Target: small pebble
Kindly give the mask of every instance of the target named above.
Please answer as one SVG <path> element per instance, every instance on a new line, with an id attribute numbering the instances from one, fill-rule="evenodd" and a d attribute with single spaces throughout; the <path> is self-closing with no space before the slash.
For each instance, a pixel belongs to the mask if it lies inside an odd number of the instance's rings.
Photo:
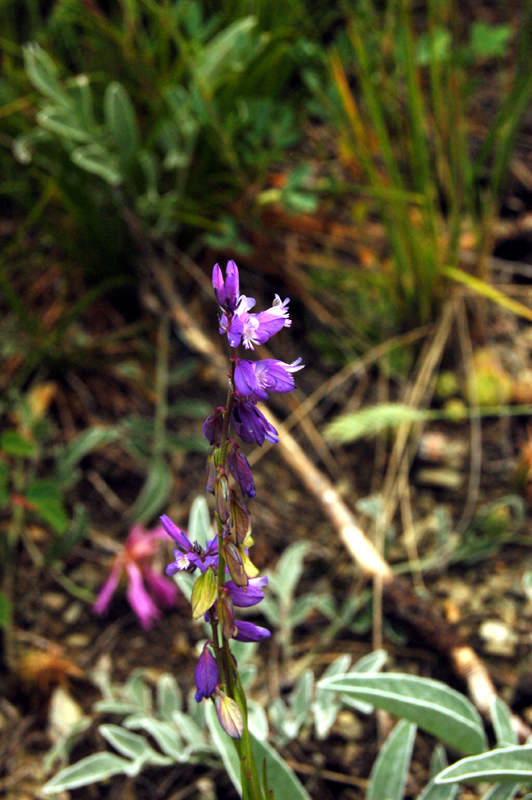
<path id="1" fill-rule="evenodd" d="M 485 620 L 480 626 L 479 633 L 484 642 L 484 648 L 487 653 L 500 656 L 511 656 L 515 655 L 518 638 L 515 632 L 505 623 L 500 620 Z"/>

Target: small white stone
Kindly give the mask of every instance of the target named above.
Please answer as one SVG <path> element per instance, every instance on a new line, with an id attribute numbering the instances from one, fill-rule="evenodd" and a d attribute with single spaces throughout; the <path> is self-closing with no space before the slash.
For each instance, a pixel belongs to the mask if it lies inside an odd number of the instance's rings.
<path id="1" fill-rule="evenodd" d="M 518 638 L 515 632 L 505 623 L 500 620 L 485 620 L 480 626 L 479 633 L 484 642 L 485 651 L 493 655 L 506 656 L 514 656 Z"/>

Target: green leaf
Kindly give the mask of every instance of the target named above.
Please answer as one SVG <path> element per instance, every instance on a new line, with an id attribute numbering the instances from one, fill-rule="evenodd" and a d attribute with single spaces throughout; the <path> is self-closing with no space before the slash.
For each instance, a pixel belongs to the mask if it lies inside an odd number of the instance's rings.
<path id="1" fill-rule="evenodd" d="M 509 43 L 512 37 L 512 29 L 510 25 L 491 25 L 481 21 L 473 23 L 471 30 L 471 48 L 473 55 L 479 58 L 502 58 L 506 56 Z"/>
<path id="2" fill-rule="evenodd" d="M 172 486 L 173 479 L 172 474 L 164 461 L 155 461 L 150 468 L 145 482 L 137 499 L 128 514 L 129 518 L 137 523 L 144 524 L 159 514 L 167 502 Z"/>
<path id="3" fill-rule="evenodd" d="M 61 771 L 44 786 L 42 790 L 44 794 L 52 794 L 85 786 L 108 778 L 121 773 L 128 774 L 131 762 L 111 753 L 104 752 L 94 754 Z"/>
<path id="4" fill-rule="evenodd" d="M 57 458 L 58 470 L 62 476 L 68 476 L 73 470 L 76 465 L 87 455 L 94 450 L 116 441 L 122 435 L 120 430 L 116 427 L 94 426 L 81 433 L 71 442 L 59 451 Z"/>
<path id="5" fill-rule="evenodd" d="M 100 725 L 98 729 L 102 736 L 120 753 L 130 759 L 135 759 L 143 756 L 151 749 L 147 741 L 144 737 L 132 733 L 117 725 L 107 724 L 109 725 Z"/>
<path id="6" fill-rule="evenodd" d="M 200 619 L 214 604 L 218 594 L 218 586 L 216 576 L 212 567 L 208 567 L 206 571 L 198 576 L 194 585 L 191 598 L 192 612 L 193 619 Z M 231 631 L 227 635 L 231 635 Z"/>
<path id="7" fill-rule="evenodd" d="M 225 80 L 238 69 L 239 64 L 237 56 L 249 50 L 250 34 L 257 23 L 257 19 L 251 15 L 233 23 L 218 34 L 202 49 L 200 58 L 193 72 L 194 78 L 202 87 L 212 93 L 217 84 Z"/>
<path id="8" fill-rule="evenodd" d="M 290 800 L 311 800 L 310 796 L 294 772 L 284 759 L 267 742 L 257 739 L 251 732 L 250 735 L 253 753 L 260 774 L 262 770 L 262 766 L 265 761 L 268 786 L 274 798 L 290 798 Z"/>
<path id="9" fill-rule="evenodd" d="M 95 174 L 102 178 L 111 185 L 117 185 L 121 183 L 122 179 L 116 160 L 111 154 L 100 145 L 95 142 L 75 148 L 71 153 L 71 159 L 76 165 L 90 173 Z"/>
<path id="10" fill-rule="evenodd" d="M 440 682 L 412 675 L 394 674 L 352 674 L 329 678 L 318 683 L 318 687 L 332 691 L 340 692 L 348 697 L 372 703 L 375 707 L 380 708 L 416 724 L 422 729 L 467 755 L 479 753 L 486 749 L 486 737 L 479 714 L 467 698 Z"/>
<path id="11" fill-rule="evenodd" d="M 454 800 L 459 790 L 458 785 L 438 785 L 434 782 L 436 777 L 447 765 L 447 760 L 445 750 L 441 744 L 437 744 L 434 750 L 431 758 L 430 771 L 431 780 L 417 798 L 416 800 Z"/>
<path id="12" fill-rule="evenodd" d="M 513 726 L 511 713 L 508 707 L 498 696 L 494 696 L 490 702 L 490 712 L 496 738 L 499 746 L 509 746 L 518 744 L 518 736 Z"/>
<path id="13" fill-rule="evenodd" d="M 137 152 L 139 145 L 139 134 L 135 110 L 129 95 L 124 87 L 119 82 L 113 82 L 108 85 L 104 97 L 104 109 L 106 124 L 118 152 L 119 158 L 126 163 L 131 161 Z"/>
<path id="14" fill-rule="evenodd" d="M 79 127 L 78 119 L 74 110 L 68 106 L 59 108 L 57 107 L 48 106 L 37 113 L 37 121 L 44 129 L 69 139 L 74 142 L 90 142 L 92 137 L 87 131 Z"/>
<path id="15" fill-rule="evenodd" d="M 13 613 L 12 605 L 5 593 L 0 592 L 0 628 L 4 628 L 11 624 L 12 617 L 12 611 Z"/>
<path id="16" fill-rule="evenodd" d="M 39 516 L 58 534 L 64 534 L 68 527 L 69 520 L 63 504 L 63 499 L 61 487 L 54 480 L 48 479 L 38 479 L 29 485 L 25 493 L 25 497 L 34 507 Z"/>
<path id="17" fill-rule="evenodd" d="M 37 453 L 37 446 L 34 442 L 23 437 L 18 431 L 12 430 L 7 430 L 2 433 L 0 437 L 0 449 L 7 455 L 17 457 L 25 457 L 29 458 L 34 457 Z"/>
<path id="18" fill-rule="evenodd" d="M 30 43 L 23 47 L 23 53 L 26 72 L 29 79 L 40 92 L 51 99 L 62 104 L 68 103 L 68 98 L 58 79 L 57 69 L 53 61 L 47 53 L 37 43 Z"/>
<path id="19" fill-rule="evenodd" d="M 446 768 L 435 780 L 439 784 L 462 782 L 469 782 L 474 783 L 479 781 L 532 784 L 532 745 L 522 745 L 496 749 L 486 753 L 465 758 Z"/>
<path id="20" fill-rule="evenodd" d="M 431 412 L 422 410 L 398 403 L 384 403 L 363 409 L 358 412 L 340 415 L 325 428 L 325 437 L 332 442 L 343 444 L 351 442 L 363 437 L 374 437 L 388 430 L 395 429 L 405 422 L 410 424 L 424 421 L 431 418 Z"/>
<path id="21" fill-rule="evenodd" d="M 8 506 L 10 496 L 9 490 L 10 480 L 10 470 L 8 464 L 0 458 L 0 510 Z"/>
<path id="22" fill-rule="evenodd" d="M 394 728 L 382 746 L 377 759 L 371 771 L 368 791 L 366 795 L 366 800 L 403 800 L 405 785 L 411 759 L 416 730 L 416 726 L 402 719 Z"/>
<path id="23" fill-rule="evenodd" d="M 176 680 L 173 675 L 166 673 L 159 677 L 156 688 L 156 701 L 158 711 L 163 720 L 171 722 L 176 711 L 182 710 L 182 695 Z"/>
<path id="24" fill-rule="evenodd" d="M 208 540 L 213 535 L 210 517 L 207 502 L 204 496 L 198 496 L 193 502 L 190 511 L 188 521 L 188 529 L 190 541 L 197 541 L 203 548 Z"/>
<path id="25" fill-rule="evenodd" d="M 519 784 L 497 784 L 489 789 L 487 793 L 483 796 L 482 800 L 512 800 L 522 786 Z M 450 785 L 442 785 L 441 788 L 448 788 Z"/>
<path id="26" fill-rule="evenodd" d="M 220 726 L 214 705 L 209 702 L 204 708 L 206 721 L 214 744 L 220 755 L 226 771 L 237 792 L 241 795 L 240 768 L 240 764 L 238 756 L 233 740 L 227 736 Z"/>
<path id="27" fill-rule="evenodd" d="M 124 726 L 129 729 L 142 730 L 151 736 L 168 757 L 169 757 L 175 762 L 181 763 L 189 759 L 190 755 L 190 748 L 185 750 L 182 739 L 178 732 L 176 726 L 147 716 L 136 716 L 127 718 L 124 722 Z"/>
<path id="28" fill-rule="evenodd" d="M 292 596 L 303 572 L 303 559 L 310 549 L 310 545 L 305 541 L 300 541 L 292 544 L 287 548 L 279 560 L 274 574 L 270 576 L 272 587 L 281 598 L 288 598 Z"/>

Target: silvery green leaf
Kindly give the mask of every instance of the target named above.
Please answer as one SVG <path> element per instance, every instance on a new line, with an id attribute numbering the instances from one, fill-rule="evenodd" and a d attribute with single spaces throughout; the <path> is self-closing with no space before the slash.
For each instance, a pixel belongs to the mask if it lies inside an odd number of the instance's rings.
<path id="1" fill-rule="evenodd" d="M 156 697 L 157 707 L 159 714 L 164 721 L 172 722 L 174 712 L 182 710 L 182 695 L 176 680 L 171 674 L 165 673 L 158 678 L 156 690 Z"/>
<path id="2" fill-rule="evenodd" d="M 75 142 L 91 142 L 91 134 L 79 126 L 79 122 L 74 110 L 69 107 L 65 107 L 47 106 L 38 112 L 36 117 L 39 124 L 45 129 Z"/>
<path id="3" fill-rule="evenodd" d="M 401 719 L 394 728 L 382 746 L 377 759 L 371 771 L 368 790 L 366 796 L 366 800 L 402 800 L 409 768 L 416 731 L 416 726 Z"/>
<path id="4" fill-rule="evenodd" d="M 325 428 L 325 436 L 328 440 L 339 444 L 352 442 L 362 437 L 372 437 L 390 429 L 395 429 L 404 423 L 412 423 L 424 421 L 431 418 L 431 412 L 398 403 L 384 403 L 367 407 L 358 412 L 340 415 Z"/>
<path id="5" fill-rule="evenodd" d="M 314 699 L 311 707 L 314 718 L 314 724 L 317 738 L 321 740 L 325 739 L 334 723 L 341 705 L 339 695 L 316 688 Z M 346 673 L 351 663 L 351 656 L 344 654 L 336 659 L 327 667 L 322 675 L 322 679 L 337 675 L 342 675 Z"/>
<path id="6" fill-rule="evenodd" d="M 93 97 L 89 80 L 86 75 L 81 74 L 74 77 L 67 83 L 71 104 L 82 129 L 87 131 L 96 130 L 97 124 L 94 114 Z"/>
<path id="7" fill-rule="evenodd" d="M 487 793 L 483 795 L 482 800 L 511 800 L 517 793 L 521 787 L 520 784 L 497 784 L 489 789 Z M 448 784 L 443 784 L 441 788 L 449 786 Z"/>
<path id="8" fill-rule="evenodd" d="M 434 749 L 431 759 L 430 770 L 431 780 L 417 798 L 416 800 L 454 800 L 459 790 L 459 786 L 454 784 L 448 785 L 436 785 L 435 778 L 447 765 L 447 760 L 445 751 L 442 745 L 438 744 Z"/>
<path id="9" fill-rule="evenodd" d="M 383 650 L 377 650 L 359 659 L 351 668 L 350 673 L 367 673 L 378 672 L 384 665 L 387 659 L 387 653 Z M 351 707 L 364 714 L 370 714 L 373 710 L 373 705 L 343 695 L 342 698 L 343 703 Z"/>
<path id="10" fill-rule="evenodd" d="M 103 780 L 118 774 L 128 774 L 131 762 L 111 753 L 101 752 L 92 755 L 62 770 L 49 781 L 45 785 L 42 790 L 44 794 L 52 794 L 81 787 Z"/>
<path id="11" fill-rule="evenodd" d="M 238 54 L 250 51 L 250 33 L 257 24 L 257 19 L 251 15 L 236 21 L 220 32 L 207 44 L 203 47 L 193 73 L 198 86 L 207 88 L 212 92 L 214 86 L 227 77 L 238 68 Z"/>
<path id="12" fill-rule="evenodd" d="M 261 740 L 267 740 L 269 728 L 268 723 L 268 719 L 263 707 L 258 703 L 252 700 L 248 700 L 248 723 L 250 731 L 254 734 L 255 737 Z"/>
<path id="13" fill-rule="evenodd" d="M 108 724 L 106 725 L 100 725 L 98 729 L 100 733 L 120 754 L 132 759 L 143 757 L 148 753 L 151 748 L 147 740 L 143 737 L 132 733 L 117 725 Z"/>
<path id="14" fill-rule="evenodd" d="M 125 88 L 119 83 L 115 81 L 108 85 L 104 97 L 104 110 L 106 125 L 116 147 L 120 161 L 130 162 L 135 155 L 139 146 L 139 134 L 135 110 L 129 95 Z"/>
<path id="15" fill-rule="evenodd" d="M 111 185 L 115 186 L 121 183 L 122 177 L 115 158 L 105 149 L 100 145 L 96 143 L 91 143 L 74 148 L 71 153 L 71 159 L 76 165 L 90 173 L 95 174 L 102 178 Z"/>
<path id="16" fill-rule="evenodd" d="M 187 761 L 191 750 L 184 748 L 183 743 L 175 726 L 168 723 L 160 721 L 148 716 L 135 715 L 127 719 L 124 723 L 125 726 L 134 730 L 142 730 L 151 735 L 165 754 L 177 762 Z"/>
<path id="17" fill-rule="evenodd" d="M 240 668 L 240 663 L 238 659 L 236 659 L 239 664 L 239 673 L 240 681 L 244 689 L 249 688 L 253 684 L 256 679 L 257 673 L 257 666 L 254 664 L 247 664 Z"/>
<path id="18" fill-rule="evenodd" d="M 268 708 L 268 712 L 270 720 L 275 729 L 281 733 L 285 733 L 285 727 L 290 718 L 290 713 L 288 708 L 281 698 L 277 697 L 270 704 Z"/>
<path id="19" fill-rule="evenodd" d="M 180 734 L 194 749 L 199 750 L 205 749 L 206 741 L 202 731 L 190 716 L 180 711 L 176 711 L 173 715 L 173 721 L 177 728 Z"/>
<path id="20" fill-rule="evenodd" d="M 117 427 L 109 427 L 100 425 L 96 425 L 81 433 L 71 442 L 67 445 L 59 450 L 56 457 L 56 463 L 61 475 L 66 477 L 85 456 L 94 450 L 114 442 L 122 435 L 121 430 Z"/>
<path id="21" fill-rule="evenodd" d="M 57 69 L 53 61 L 47 53 L 36 43 L 30 43 L 23 47 L 24 64 L 28 77 L 35 87 L 43 94 L 61 105 L 68 104 L 68 98 L 59 81 Z"/>
<path id="22" fill-rule="evenodd" d="M 133 702 L 137 704 L 137 708 L 151 713 L 152 705 L 152 694 L 150 688 L 146 685 L 145 675 L 146 671 L 143 668 L 133 669 L 123 687 L 123 695 Z"/>
<path id="23" fill-rule="evenodd" d="M 237 752 L 233 741 L 222 729 L 219 723 L 215 708 L 212 703 L 205 704 L 205 718 L 214 744 L 222 759 L 226 771 L 237 792 L 241 795 L 240 768 L 240 764 Z"/>
<path id="24" fill-rule="evenodd" d="M 311 546 L 305 541 L 300 541 L 291 544 L 284 552 L 279 560 L 274 574 L 269 578 L 281 598 L 288 598 L 292 596 L 302 574 L 304 557 L 308 552 Z"/>
<path id="25" fill-rule="evenodd" d="M 436 783 L 475 782 L 479 781 L 532 784 L 532 745 L 518 745 L 504 748 L 500 748 L 484 753 L 464 758 L 448 767 L 436 778 Z"/>
<path id="26" fill-rule="evenodd" d="M 191 542 L 197 541 L 203 547 L 205 547 L 206 541 L 213 538 L 213 532 L 207 502 L 205 496 L 198 496 L 193 502 L 190 511 L 188 522 L 188 529 L 189 537 Z"/>
<path id="27" fill-rule="evenodd" d="M 115 700 L 111 698 L 106 700 L 98 701 L 94 704 L 94 710 L 99 713 L 118 714 L 124 715 L 127 714 L 134 714 L 141 710 L 137 704 L 130 702 L 119 700 Z"/>
<path id="28" fill-rule="evenodd" d="M 256 764 L 261 765 L 265 762 L 268 786 L 275 798 L 291 800 L 311 800 L 310 796 L 294 772 L 284 759 L 265 741 L 259 740 L 250 732 L 252 748 Z"/>
<path id="29" fill-rule="evenodd" d="M 167 502 L 173 483 L 173 476 L 166 462 L 162 460 L 155 460 L 149 468 L 146 480 L 133 506 L 129 509 L 128 516 L 137 523 L 143 524 L 159 514 Z"/>
<path id="30" fill-rule="evenodd" d="M 518 737 L 512 723 L 511 711 L 501 698 L 495 695 L 490 701 L 490 713 L 492 722 L 498 745 L 502 746 L 518 745 Z"/>
<path id="31" fill-rule="evenodd" d="M 321 611 L 328 619 L 333 619 L 335 614 L 335 608 L 333 600 L 329 594 L 306 593 L 295 599 L 292 604 L 290 610 L 289 615 L 291 627 L 295 627 L 307 619 L 316 610 Z"/>
<path id="32" fill-rule="evenodd" d="M 301 726 L 310 715 L 314 688 L 314 675 L 312 669 L 306 669 L 298 679 L 296 683 L 290 699 L 292 710 L 298 725 Z"/>
<path id="33" fill-rule="evenodd" d="M 375 707 L 380 708 L 414 723 L 427 732 L 465 754 L 473 754 L 481 752 L 486 749 L 486 737 L 479 714 L 467 698 L 440 682 L 412 675 L 394 674 L 358 674 L 352 672 L 348 675 L 329 678 L 319 682 L 318 686 L 324 689 L 339 692 L 357 700 L 371 702 Z"/>

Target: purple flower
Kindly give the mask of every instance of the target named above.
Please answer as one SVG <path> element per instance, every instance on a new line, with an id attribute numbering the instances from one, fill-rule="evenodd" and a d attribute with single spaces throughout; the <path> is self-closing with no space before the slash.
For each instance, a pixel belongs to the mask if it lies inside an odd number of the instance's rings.
<path id="1" fill-rule="evenodd" d="M 237 631 L 233 638 L 239 641 L 246 642 L 257 642 L 262 640 L 271 636 L 271 632 L 265 628 L 256 625 L 247 621 L 236 620 Z"/>
<path id="2" fill-rule="evenodd" d="M 294 380 L 291 373 L 301 369 L 305 366 L 301 364 L 301 357 L 291 364 L 286 363 L 276 359 L 264 359 L 256 362 L 245 360 L 237 359 L 235 369 L 235 385 L 238 392 L 253 402 L 268 399 L 268 392 L 285 393 L 292 391 L 295 387 Z"/>
<path id="3" fill-rule="evenodd" d="M 264 597 L 263 589 L 268 585 L 268 576 L 250 579 L 248 584 L 247 589 L 238 586 L 231 580 L 227 581 L 225 585 L 228 590 L 234 606 L 239 607 L 250 607 L 256 605 L 262 601 Z M 242 623 L 238 622 L 239 628 Z"/>
<path id="4" fill-rule="evenodd" d="M 279 440 L 278 434 L 276 430 L 268 421 L 259 409 L 257 409 L 254 403 L 247 400 L 236 395 L 232 412 L 232 423 L 236 433 L 244 442 L 248 443 L 257 442 L 261 447 L 265 439 L 275 445 Z"/>
<path id="5" fill-rule="evenodd" d="M 240 298 L 239 293 L 239 272 L 234 260 L 229 260 L 226 267 L 226 278 L 224 282 L 222 272 L 218 264 L 215 265 L 213 269 L 212 281 L 215 294 L 218 302 L 220 306 L 230 311 L 234 311 Z"/>
<path id="6" fill-rule="evenodd" d="M 164 530 L 160 527 L 147 532 L 142 525 L 136 525 L 130 532 L 123 547 L 114 560 L 110 574 L 103 586 L 93 607 L 93 612 L 99 615 L 105 614 L 118 585 L 124 571 L 128 582 L 127 598 L 143 628 L 148 629 L 160 618 L 161 612 L 159 606 L 170 607 L 175 604 L 178 594 L 178 590 L 174 583 L 155 571 L 150 563 L 157 551 L 159 542 L 164 538 Z"/>
<path id="7" fill-rule="evenodd" d="M 272 336 L 283 328 L 291 326 L 291 321 L 288 315 L 288 309 L 289 297 L 283 301 L 276 295 L 271 308 L 265 311 L 257 313 L 250 313 L 250 309 L 257 303 L 253 298 L 241 295 L 233 314 L 223 314 L 220 319 L 220 333 L 226 332 L 231 346 L 236 347 L 243 343 L 247 349 L 253 349 L 257 345 L 263 344 Z"/>
<path id="8" fill-rule="evenodd" d="M 179 571 L 186 570 L 192 570 L 197 567 L 202 573 L 206 571 L 208 567 L 217 565 L 218 561 L 218 545 L 217 538 L 207 541 L 205 549 L 200 546 L 197 542 L 191 543 L 186 533 L 179 528 L 172 522 L 168 516 L 164 515 L 160 518 L 165 531 L 176 543 L 178 547 L 174 549 L 174 553 L 175 561 L 167 566 L 165 571 L 167 575 L 173 575 Z"/>
<path id="9" fill-rule="evenodd" d="M 218 664 L 206 644 L 199 659 L 194 674 L 197 690 L 195 694 L 195 698 L 198 703 L 204 698 L 208 698 L 212 696 L 220 680 Z"/>
<path id="10" fill-rule="evenodd" d="M 253 499 L 256 495 L 255 487 L 250 464 L 245 454 L 241 452 L 237 445 L 234 442 L 227 459 L 227 465 L 231 474 L 240 487 L 243 495 Z"/>

